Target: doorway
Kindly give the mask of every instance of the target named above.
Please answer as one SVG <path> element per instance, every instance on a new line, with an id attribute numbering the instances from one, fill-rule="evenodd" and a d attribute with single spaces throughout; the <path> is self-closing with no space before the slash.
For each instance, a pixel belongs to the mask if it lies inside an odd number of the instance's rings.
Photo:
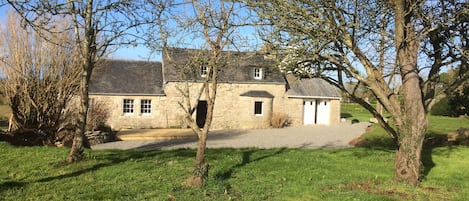
<path id="1" fill-rule="evenodd" d="M 199 128 L 203 128 L 203 127 L 205 123 L 207 112 L 207 101 L 203 101 L 199 100 L 197 107 L 196 114 L 196 122 Z"/>
<path id="2" fill-rule="evenodd" d="M 316 111 L 317 113 L 317 117 L 316 124 L 329 125 L 330 123 L 330 101 L 328 100 L 317 100 L 317 107 Z"/>
<path id="3" fill-rule="evenodd" d="M 316 122 L 316 104 L 314 100 L 310 100 L 312 101 L 305 101 L 303 102 L 304 106 L 303 123 L 304 125 L 308 125 L 315 124 Z"/>

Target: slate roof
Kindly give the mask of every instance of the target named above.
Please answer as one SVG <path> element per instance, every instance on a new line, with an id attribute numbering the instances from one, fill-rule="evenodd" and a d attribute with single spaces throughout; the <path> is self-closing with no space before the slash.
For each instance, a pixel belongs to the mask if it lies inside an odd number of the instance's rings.
<path id="1" fill-rule="evenodd" d="M 324 80 L 319 78 L 312 78 L 302 79 L 296 78 L 292 76 L 287 76 L 288 83 L 287 90 L 287 97 L 304 98 L 320 98 L 337 99 L 341 99 L 341 96 L 337 89 L 332 85 L 328 83 Z"/>
<path id="2" fill-rule="evenodd" d="M 106 60 L 94 68 L 91 78 L 89 88 L 89 94 L 114 94 L 143 95 L 164 95 L 163 87 L 162 66 L 160 62 L 135 61 L 121 60 Z"/>
<path id="3" fill-rule="evenodd" d="M 107 60 L 95 67 L 92 74 L 89 87 L 89 94 L 110 95 L 153 95 L 160 96 L 165 95 L 163 89 L 163 83 L 170 81 L 202 81 L 204 78 L 200 76 L 200 69 L 178 69 L 174 66 L 186 66 L 190 60 L 189 58 L 194 57 L 194 52 L 199 52 L 201 51 L 186 49 L 171 49 L 174 62 L 165 61 L 171 63 L 166 65 L 164 70 L 161 62 L 118 60 Z M 299 79 L 291 75 L 284 76 L 278 69 L 274 62 L 265 58 L 261 55 L 251 53 L 225 52 L 227 64 L 219 74 L 219 82 L 224 83 L 281 84 L 286 86 L 286 96 L 292 98 L 315 98 L 342 99 L 336 88 L 320 78 L 303 79 Z M 259 90 L 251 90 L 239 95 L 241 96 L 273 98 L 274 96 L 267 91 Z M 264 77 L 260 80 L 252 78 L 252 70 L 254 67 L 263 68 Z"/>
<path id="4" fill-rule="evenodd" d="M 265 59 L 263 55 L 247 52 L 224 51 L 222 54 L 224 62 L 225 60 L 227 65 L 220 69 L 218 81 L 221 83 L 269 83 L 286 84 L 282 74 L 273 60 Z M 164 56 L 163 55 L 164 74 L 165 82 L 172 81 L 183 81 L 187 80 L 194 81 L 203 81 L 204 78 L 200 76 L 200 67 L 203 63 L 204 55 L 210 54 L 210 52 L 201 50 L 177 48 L 172 48 L 168 50 L 171 60 Z M 263 79 L 254 79 L 253 74 L 253 68 L 263 68 Z"/>
<path id="5" fill-rule="evenodd" d="M 274 98 L 274 96 L 270 93 L 266 91 L 260 90 L 250 90 L 252 91 L 248 91 L 242 94 L 239 95 L 242 96 L 253 97 L 270 98 Z"/>

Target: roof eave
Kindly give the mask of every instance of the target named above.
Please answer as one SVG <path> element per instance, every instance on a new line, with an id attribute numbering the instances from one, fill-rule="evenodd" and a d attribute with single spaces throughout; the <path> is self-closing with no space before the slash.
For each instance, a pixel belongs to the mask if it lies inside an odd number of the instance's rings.
<path id="1" fill-rule="evenodd" d="M 341 97 L 327 96 L 310 96 L 294 95 L 287 95 L 288 98 L 293 98 L 310 99 L 329 99 L 342 100 L 342 98 Z"/>
<path id="2" fill-rule="evenodd" d="M 260 82 L 248 81 L 218 81 L 218 83 L 229 84 L 270 84 L 281 85 L 285 85 L 286 83 L 287 82 L 273 81 Z M 202 83 L 205 81 L 201 80 L 188 80 L 189 83 Z M 165 84 L 166 83 L 173 82 L 187 82 L 184 80 L 166 80 Z"/>
<path id="3" fill-rule="evenodd" d="M 102 96 L 166 96 L 166 94 L 153 94 L 137 93 L 89 93 L 89 95 Z"/>

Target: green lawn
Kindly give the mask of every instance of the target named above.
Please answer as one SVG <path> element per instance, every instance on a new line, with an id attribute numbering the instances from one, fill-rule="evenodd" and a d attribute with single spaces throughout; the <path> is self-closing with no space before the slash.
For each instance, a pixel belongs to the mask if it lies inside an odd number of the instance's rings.
<path id="1" fill-rule="evenodd" d="M 69 150 L 65 148 L 41 147 L 14 147 L 0 141 L 0 200 L 467 200 L 469 192 L 469 148 L 464 146 L 436 147 L 426 148 L 423 154 L 425 169 L 423 182 L 416 188 L 392 181 L 393 171 L 394 151 L 391 146 L 383 146 L 376 141 L 370 140 L 373 146 L 365 148 L 306 150 L 291 149 L 209 149 L 207 155 L 211 168 L 207 186 L 202 189 L 194 189 L 186 185 L 191 174 L 195 156 L 195 149 L 141 151 L 133 150 L 128 151 L 110 150 L 103 151 L 87 150 L 86 160 L 75 164 L 68 164 L 64 162 Z M 434 134 L 449 132 L 461 126 L 469 125 L 469 120 L 465 119 L 430 116 L 430 131 Z M 390 139 L 377 126 L 373 126 L 373 131 L 364 135 L 367 139 L 371 136 L 388 144 Z"/>
<path id="2" fill-rule="evenodd" d="M 429 126 L 427 136 L 428 137 L 445 137 L 448 133 L 456 131 L 459 127 L 469 127 L 469 118 L 457 118 L 440 116 L 436 116 L 428 115 Z M 395 147 L 395 145 L 390 136 L 378 125 L 374 123 L 371 130 L 362 136 L 375 147 L 379 147 L 391 149 Z M 362 122 L 367 121 L 373 116 L 369 112 L 362 107 L 357 104 L 351 103 L 343 103 L 341 106 L 341 112 L 342 116 L 350 120 L 356 119 Z"/>
<path id="3" fill-rule="evenodd" d="M 87 151 L 88 156 L 85 161 L 75 164 L 67 164 L 63 162 L 69 150 L 63 148 L 41 147 L 13 147 L 0 141 L 0 159 L 2 166 L 0 170 L 0 200 L 166 200 L 170 197 L 180 200 L 463 200 L 469 198 L 469 171 L 464 171 L 469 165 L 469 147 L 447 147 L 434 149 L 428 160 L 433 164 L 421 186 L 415 189 L 406 185 L 392 182 L 394 152 L 390 150 L 359 148 L 336 150 L 327 149 L 323 150 L 274 149 L 267 150 L 253 149 L 209 149 L 208 160 L 211 165 L 208 185 L 201 190 L 185 186 L 185 181 L 191 173 L 195 150 L 149 151 Z"/>
<path id="4" fill-rule="evenodd" d="M 341 106 L 341 118 L 345 118 L 349 120 L 357 120 L 361 122 L 368 122 L 372 116 L 366 109 L 355 103 L 342 103 Z"/>

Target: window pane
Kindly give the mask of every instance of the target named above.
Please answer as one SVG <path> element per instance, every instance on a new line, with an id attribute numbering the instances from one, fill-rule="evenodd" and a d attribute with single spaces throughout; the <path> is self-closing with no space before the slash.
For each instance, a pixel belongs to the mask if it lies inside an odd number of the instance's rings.
<path id="1" fill-rule="evenodd" d="M 203 78 L 204 77 L 207 75 L 207 67 L 205 66 L 201 66 L 200 69 L 200 74 Z"/>
<path id="2" fill-rule="evenodd" d="M 256 101 L 255 103 L 254 110 L 254 114 L 257 115 L 262 115 L 262 102 Z"/>
<path id="3" fill-rule="evenodd" d="M 124 99 L 123 102 L 123 112 L 126 113 L 133 113 L 134 111 L 134 100 L 132 99 Z"/>
<path id="4" fill-rule="evenodd" d="M 253 73 L 253 77 L 256 79 L 262 79 L 263 75 L 262 77 L 262 68 L 254 68 Z"/>
<path id="5" fill-rule="evenodd" d="M 151 100 L 141 100 L 141 113 L 143 114 L 147 114 L 151 113 Z"/>

